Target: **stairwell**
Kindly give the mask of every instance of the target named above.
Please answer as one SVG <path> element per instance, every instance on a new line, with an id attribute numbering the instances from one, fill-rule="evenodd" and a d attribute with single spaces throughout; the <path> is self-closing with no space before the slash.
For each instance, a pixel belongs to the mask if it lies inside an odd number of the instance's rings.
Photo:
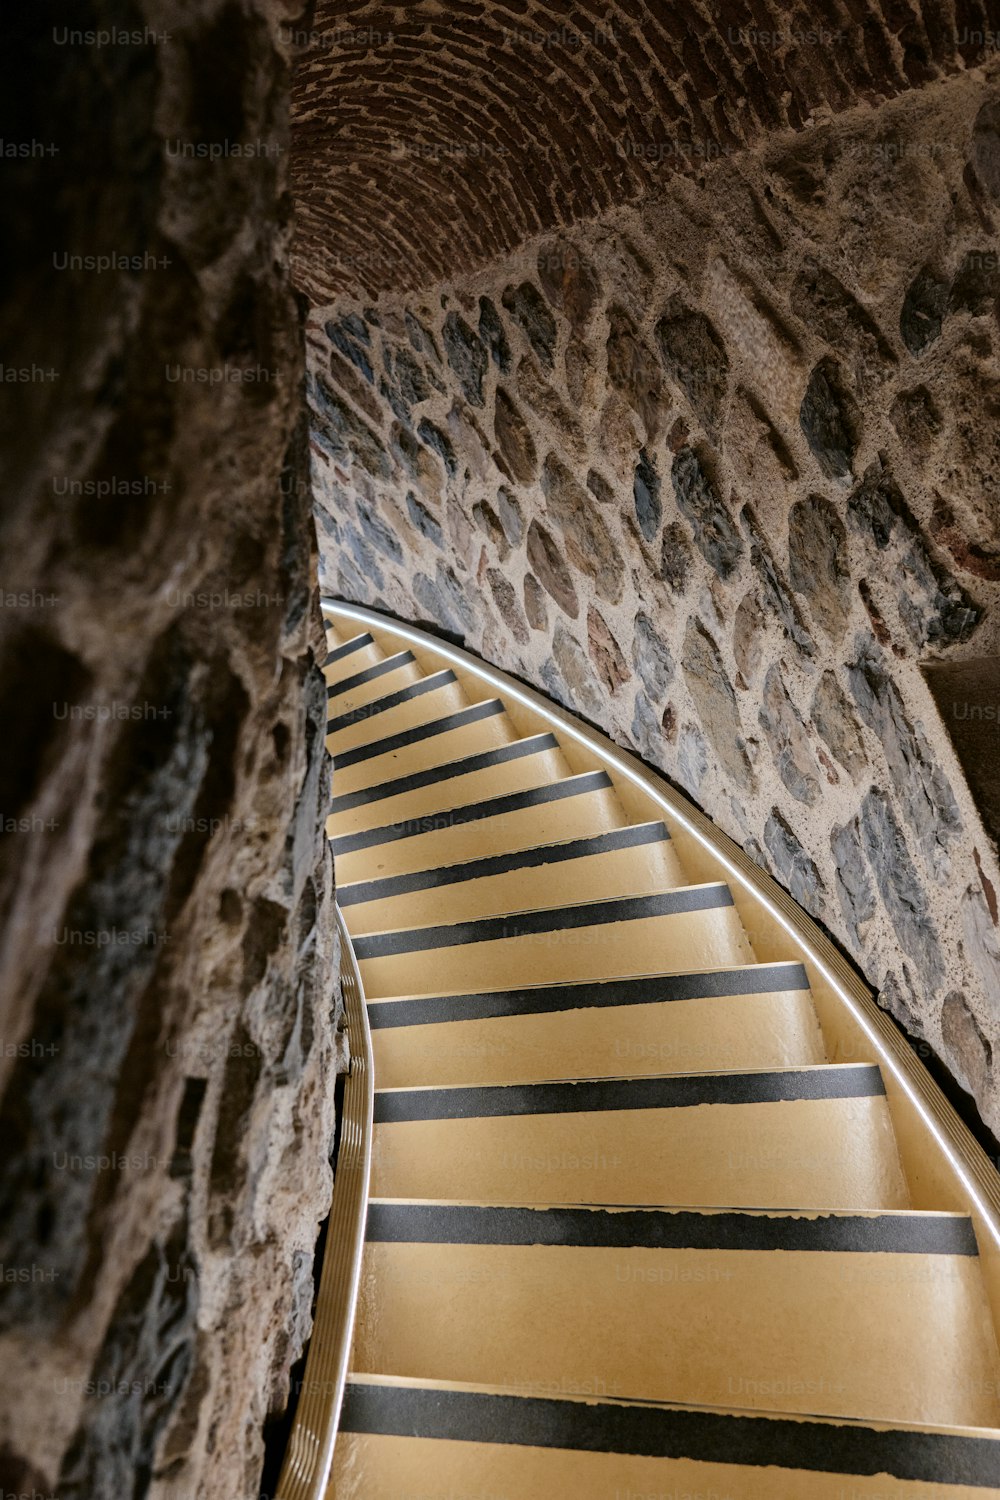
<path id="1" fill-rule="evenodd" d="M 957 1211 L 961 1176 L 979 1150 L 949 1118 L 951 1181 L 938 1190 L 908 1171 L 916 1145 L 892 1075 L 899 1061 L 873 1043 L 852 1061 L 811 995 L 815 958 L 790 929 L 768 939 L 726 879 L 706 880 L 704 862 L 687 861 L 688 816 L 662 817 L 591 731 L 585 747 L 537 697 L 419 633 L 347 606 L 327 603 L 329 730 L 336 793 L 328 823 L 341 906 L 367 1003 L 374 1063 L 372 1169 L 359 1297 L 331 1491 L 341 1500 L 398 1500 L 405 1495 L 629 1496 L 648 1495 L 952 1497 L 1000 1493 L 1000 1363 L 994 1322 L 996 1209 Z"/>

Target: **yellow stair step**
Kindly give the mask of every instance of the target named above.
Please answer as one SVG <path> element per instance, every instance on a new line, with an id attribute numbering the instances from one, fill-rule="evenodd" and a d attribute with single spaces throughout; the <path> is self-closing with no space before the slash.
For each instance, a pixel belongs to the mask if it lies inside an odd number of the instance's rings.
<path id="1" fill-rule="evenodd" d="M 965 1215 L 929 1213 L 823 1214 L 515 1206 L 377 1201 L 370 1207 L 352 1362 L 365 1373 L 460 1381 L 539 1390 L 555 1384 L 581 1395 L 600 1387 L 627 1399 L 687 1402 L 896 1421 L 985 1426 L 1000 1422 L 1000 1365 L 971 1222 Z"/>
<path id="2" fill-rule="evenodd" d="M 335 760 L 333 786 L 336 795 L 355 792 L 455 759 L 509 743 L 519 736 L 499 699 L 489 699 L 471 705 L 455 713 L 338 755 Z"/>
<path id="3" fill-rule="evenodd" d="M 682 884 L 685 876 L 663 823 L 652 822 L 616 829 L 589 839 L 570 840 L 442 868 L 339 887 L 337 896 L 352 935 L 413 926 L 424 926 L 552 906 L 569 894 L 576 900 L 597 899 L 612 892 L 619 896 L 651 894 Z"/>
<path id="4" fill-rule="evenodd" d="M 504 1500 L 703 1500 L 991 1500 L 1000 1495 L 1000 1435 L 980 1429 L 899 1423 L 894 1425 L 742 1411 L 735 1402 L 721 1408 L 616 1401 L 599 1388 L 580 1398 L 564 1392 L 558 1379 L 543 1390 L 502 1390 L 482 1384 L 391 1378 L 354 1373 L 348 1379 L 334 1459 L 333 1490 L 338 1500 L 398 1500 L 407 1495 Z"/>
<path id="5" fill-rule="evenodd" d="M 753 961 L 753 955 L 727 885 L 716 882 L 647 895 L 592 901 L 432 927 L 366 934 L 353 941 L 366 996 L 431 994 L 469 984 L 485 988 L 570 980 L 600 979 L 619 975 L 630 963 L 646 973 L 666 969 L 691 969 Z"/>
<path id="6" fill-rule="evenodd" d="M 426 675 L 409 650 L 393 654 L 362 670 L 349 669 L 327 686 L 328 714 L 335 719 L 339 719 L 424 679 Z"/>
<path id="7" fill-rule="evenodd" d="M 357 749 L 376 739 L 381 739 L 441 718 L 468 706 L 464 693 L 451 669 L 443 669 L 393 693 L 389 693 L 360 708 L 342 715 L 334 714 L 328 719 L 326 744 L 335 760 L 345 752 Z"/>
<path id="8" fill-rule="evenodd" d="M 546 732 L 420 771 L 410 771 L 377 787 L 333 795 L 326 829 L 330 837 L 388 825 L 400 826 L 413 819 L 450 810 L 455 807 L 564 779 L 571 773 L 553 734 Z"/>
<path id="9" fill-rule="evenodd" d="M 346 640 L 343 644 L 330 649 L 323 664 L 323 672 L 328 686 L 344 678 L 349 671 L 359 671 L 375 665 L 384 660 L 385 654 L 369 632 L 362 632 Z"/>
<path id="10" fill-rule="evenodd" d="M 826 1057 L 803 966 L 793 962 L 509 990 L 374 1001 L 369 1005 L 376 1078 L 380 1088 L 484 1084 L 593 1077 L 721 1070 L 769 1070 L 825 1063 Z"/>
<path id="11" fill-rule="evenodd" d="M 509 1203 L 589 1203 L 872 1210 L 910 1207 L 879 1068 L 867 1063 L 770 1071 L 701 1073 L 480 1087 L 377 1090 L 372 1162 L 373 1195 Z"/>
<path id="12" fill-rule="evenodd" d="M 621 826 L 627 821 L 606 772 L 585 772 L 566 780 L 427 816 L 422 830 L 372 830 L 332 840 L 338 884 L 438 867 L 570 837 L 589 835 Z"/>

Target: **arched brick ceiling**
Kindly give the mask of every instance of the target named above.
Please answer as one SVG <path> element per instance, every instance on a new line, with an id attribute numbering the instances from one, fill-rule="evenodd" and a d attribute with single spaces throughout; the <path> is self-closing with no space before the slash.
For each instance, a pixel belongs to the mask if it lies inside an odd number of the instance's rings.
<path id="1" fill-rule="evenodd" d="M 424 286 L 512 249 L 531 236 L 635 198 L 673 171 L 699 172 L 708 156 L 731 152 L 771 131 L 793 128 L 864 101 L 873 103 L 978 61 L 984 50 L 976 35 L 998 27 L 1000 0 L 816 0 L 792 8 L 767 0 L 588 0 L 560 8 L 529 0 L 421 0 L 396 7 L 318 0 L 312 20 L 290 27 L 296 59 L 293 183 L 298 217 L 296 260 L 298 284 L 324 304 L 343 292 Z"/>

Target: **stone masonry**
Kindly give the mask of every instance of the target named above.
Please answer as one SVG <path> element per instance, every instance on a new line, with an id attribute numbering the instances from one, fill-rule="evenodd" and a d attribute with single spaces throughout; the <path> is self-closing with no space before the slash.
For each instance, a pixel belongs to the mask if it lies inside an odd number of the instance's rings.
<path id="1" fill-rule="evenodd" d="M 995 656 L 1000 636 L 1000 259 L 1000 99 L 993 67 L 824 120 L 661 181 L 639 206 L 620 206 L 583 225 L 536 237 L 488 268 L 412 295 L 351 295 L 312 312 L 308 333 L 313 469 L 325 589 L 440 628 L 574 708 L 675 781 L 832 932 L 909 1032 L 939 1052 L 995 1131 L 999 1130 L 1000 940 L 997 923 L 998 863 L 921 666 Z"/>
<path id="2" fill-rule="evenodd" d="M 40 143 L 8 169 L 5 246 L 14 292 L 0 300 L 4 373 L 1 666 L 4 718 L 0 803 L 4 857 L 0 880 L 0 1493 L 75 1500 L 252 1500 L 259 1492 L 265 1422 L 287 1406 L 291 1371 L 309 1333 L 317 1230 L 330 1205 L 335 1076 L 341 1061 L 330 855 L 322 832 L 330 782 L 305 422 L 301 314 L 289 282 L 285 194 L 288 66 L 274 42 L 275 6 L 219 0 L 135 5 L 85 0 L 68 26 L 123 30 L 127 40 L 98 47 L 56 38 L 51 7 L 22 7 L 9 17 L 8 50 L 19 71 L 4 142 Z"/>

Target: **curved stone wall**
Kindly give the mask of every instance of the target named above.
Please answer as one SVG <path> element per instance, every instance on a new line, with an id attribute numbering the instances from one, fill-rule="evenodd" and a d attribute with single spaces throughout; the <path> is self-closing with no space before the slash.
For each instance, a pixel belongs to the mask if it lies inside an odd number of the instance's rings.
<path id="1" fill-rule="evenodd" d="M 264 3 L 82 4 L 57 28 L 50 7 L 20 7 L 6 39 L 19 74 L 5 131 L 7 283 L 0 304 L 3 391 L 0 838 L 0 1493 L 82 1500 L 258 1496 L 265 1420 L 287 1404 L 290 1372 L 309 1330 L 316 1231 L 329 1206 L 334 1081 L 339 1059 L 329 857 L 322 829 L 329 788 L 314 545 L 304 430 L 302 336 L 278 211 L 287 157 L 287 74 Z"/>
<path id="2" fill-rule="evenodd" d="M 287 24 L 286 35 L 298 54 L 295 94 L 296 144 L 293 180 L 298 220 L 296 267 L 299 283 L 320 303 L 361 285 L 369 292 L 427 285 L 493 259 L 539 233 L 583 220 L 656 189 L 676 171 L 701 178 L 706 165 L 784 129 L 808 128 L 861 101 L 873 105 L 980 60 L 996 48 L 997 16 L 979 0 L 820 0 L 794 7 L 777 0 L 672 0 L 582 0 L 572 9 L 526 0 L 421 0 L 403 5 L 319 0 L 308 20 Z"/>
<path id="3" fill-rule="evenodd" d="M 1000 1035 L 997 860 L 921 672 L 921 663 L 995 655 L 1000 634 L 1000 453 L 996 227 L 1000 217 L 1000 98 L 995 81 L 971 75 L 714 163 L 699 182 L 679 174 L 656 196 L 568 233 L 542 237 L 484 271 L 407 298 L 350 299 L 312 314 L 309 336 L 313 458 L 324 584 L 331 592 L 437 625 L 571 705 L 669 774 L 840 939 L 914 1038 L 927 1038 L 999 1129 L 994 1063 Z"/>

